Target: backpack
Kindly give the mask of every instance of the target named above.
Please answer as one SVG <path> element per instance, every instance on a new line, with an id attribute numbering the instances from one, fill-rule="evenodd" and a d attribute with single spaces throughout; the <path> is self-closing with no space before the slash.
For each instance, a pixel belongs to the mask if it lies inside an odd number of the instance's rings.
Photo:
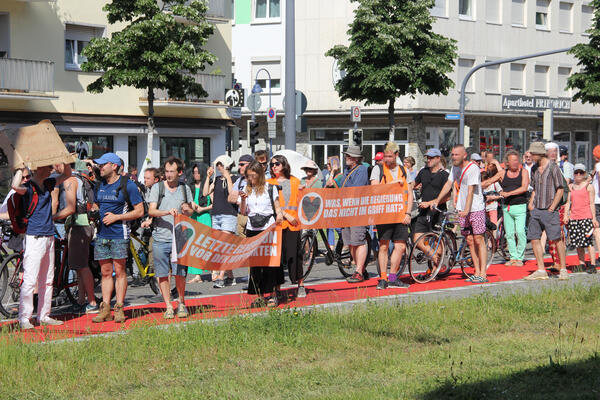
<path id="1" fill-rule="evenodd" d="M 25 194 L 22 195 L 15 192 L 8 200 L 7 203 L 8 212 L 11 223 L 12 230 L 17 234 L 24 234 L 26 231 L 29 219 L 35 210 L 39 200 L 38 192 L 35 184 L 32 182 L 31 186 L 33 190 L 31 200 L 29 204 L 25 204 Z"/>
<path id="2" fill-rule="evenodd" d="M 91 212 L 92 207 L 95 202 L 95 183 L 87 176 L 83 174 L 77 173 L 72 174 L 81 182 L 82 186 L 82 190 L 83 200 L 77 200 L 76 211 L 77 214 L 88 214 L 88 218 L 90 217 L 89 213 Z"/>

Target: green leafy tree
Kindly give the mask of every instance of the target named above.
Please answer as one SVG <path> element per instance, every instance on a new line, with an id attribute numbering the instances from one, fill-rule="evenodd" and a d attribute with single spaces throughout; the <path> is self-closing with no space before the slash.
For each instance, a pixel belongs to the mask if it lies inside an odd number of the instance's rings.
<path id="1" fill-rule="evenodd" d="M 573 96 L 573 101 L 580 101 L 584 103 L 600 104 L 600 0 L 593 0 L 590 5 L 595 9 L 591 27 L 585 32 L 589 33 L 589 44 L 581 43 L 574 46 L 569 52 L 575 56 L 578 60 L 578 65 L 582 67 L 581 72 L 572 74 L 568 79 L 567 84 L 567 88 L 577 90 Z"/>
<path id="2" fill-rule="evenodd" d="M 345 76 L 336 83 L 336 88 L 342 100 L 364 101 L 366 105 L 387 103 L 390 134 L 392 138 L 395 130 L 394 105 L 396 98 L 407 95 L 423 94 L 427 95 L 446 94 L 454 82 L 446 75 L 453 71 L 454 61 L 457 57 L 455 40 L 447 38 L 432 31 L 432 25 L 436 19 L 429 14 L 435 0 L 350 0 L 358 3 L 354 18 L 347 33 L 350 40 L 349 46 L 336 45 L 325 54 L 338 60 L 340 68 L 345 70 Z"/>
<path id="3" fill-rule="evenodd" d="M 122 30 L 113 33 L 110 38 L 93 38 L 82 53 L 88 60 L 81 66 L 84 71 L 102 71 L 101 76 L 86 87 L 89 92 L 98 93 L 120 86 L 128 86 L 146 90 L 148 94 L 148 140 L 146 165 L 151 165 L 152 139 L 155 130 L 154 119 L 154 89 L 167 89 L 170 98 L 183 98 L 187 96 L 204 97 L 208 95 L 201 84 L 195 82 L 193 75 L 203 70 L 207 64 L 211 65 L 217 58 L 203 47 L 215 28 L 206 19 L 207 7 L 205 1 L 167 0 L 163 1 L 151 0 L 112 0 L 103 7 L 110 24 L 121 23 L 127 24 Z"/>

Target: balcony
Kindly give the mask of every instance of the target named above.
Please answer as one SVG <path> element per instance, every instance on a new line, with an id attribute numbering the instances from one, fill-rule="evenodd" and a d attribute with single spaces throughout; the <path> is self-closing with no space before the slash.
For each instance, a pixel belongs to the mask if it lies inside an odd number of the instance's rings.
<path id="1" fill-rule="evenodd" d="M 6 58 L 0 58 L 0 98 L 42 99 L 54 99 L 59 98 L 54 95 L 54 62 Z"/>
<path id="2" fill-rule="evenodd" d="M 226 0 L 203 0 L 207 3 L 208 9 L 206 14 L 208 21 L 215 23 L 227 23 L 230 19 L 231 12 L 228 11 L 226 4 Z M 175 16 L 176 20 L 180 22 L 187 23 L 187 20 L 184 18 L 179 16 Z M 164 10 L 169 13 L 171 12 L 169 7 L 165 7 Z M 162 2 L 158 4 L 162 6 Z"/>
<path id="3" fill-rule="evenodd" d="M 224 107 L 225 76 L 212 74 L 200 73 L 195 75 L 196 82 L 202 85 L 208 96 L 203 98 L 196 98 L 189 96 L 184 99 L 174 99 L 169 97 L 167 90 L 155 90 L 155 107 L 167 106 L 170 107 L 187 107 L 191 106 L 202 107 Z M 139 100 L 143 106 L 147 106 L 147 96 Z"/>

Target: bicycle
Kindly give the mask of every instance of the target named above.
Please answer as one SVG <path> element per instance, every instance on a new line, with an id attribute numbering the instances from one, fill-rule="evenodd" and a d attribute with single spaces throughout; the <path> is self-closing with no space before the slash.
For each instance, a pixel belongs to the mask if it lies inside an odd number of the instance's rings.
<path id="1" fill-rule="evenodd" d="M 141 238 L 133 230 L 130 234 L 129 249 L 128 256 L 126 262 L 126 269 L 132 273 L 134 265 L 138 269 L 142 282 L 149 285 L 154 294 L 159 294 L 160 290 L 157 281 L 155 277 L 154 266 L 150 264 L 149 252 L 150 253 L 149 243 L 143 240 L 143 234 Z"/>
<path id="2" fill-rule="evenodd" d="M 312 270 L 316 256 L 321 255 L 325 255 L 325 264 L 330 265 L 336 262 L 340 273 L 346 278 L 352 275 L 354 268 L 353 262 L 349 249 L 344 249 L 344 245 L 341 235 L 339 238 L 333 250 L 329 244 L 326 233 L 323 229 L 311 229 L 304 231 L 301 239 L 302 259 L 304 271 L 303 279 L 306 279 Z M 372 241 L 371 237 L 368 233 L 366 236 L 367 246 L 367 258 L 365 262 L 365 266 L 370 262 L 372 245 Z M 317 231 L 325 246 L 325 250 L 319 250 Z M 368 280 L 368 273 L 366 267 L 363 274 Z"/>
<path id="3" fill-rule="evenodd" d="M 445 276 L 458 264 L 464 277 L 471 278 L 474 274 L 473 260 L 465 237 L 461 240 L 459 246 L 453 230 L 458 221 L 458 213 L 449 212 L 436 209 L 443 217 L 439 232 L 430 232 L 423 235 L 414 243 L 409 256 L 409 271 L 413 280 L 418 283 L 426 283 L 435 279 L 443 267 Z M 492 230 L 486 229 L 484 240 L 488 248 L 486 264 L 486 270 L 493 260 L 493 256 L 496 251 Z M 438 259 L 435 263 L 434 255 L 438 254 Z"/>

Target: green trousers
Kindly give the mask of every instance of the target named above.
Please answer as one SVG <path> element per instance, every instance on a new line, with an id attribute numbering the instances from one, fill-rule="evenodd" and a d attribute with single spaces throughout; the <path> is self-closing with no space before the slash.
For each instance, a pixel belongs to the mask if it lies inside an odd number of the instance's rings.
<path id="1" fill-rule="evenodd" d="M 527 242 L 525 224 L 526 226 L 527 208 L 527 204 L 518 204 L 520 205 L 503 206 L 504 226 L 510 259 L 522 261 L 524 257 L 524 254 Z"/>

